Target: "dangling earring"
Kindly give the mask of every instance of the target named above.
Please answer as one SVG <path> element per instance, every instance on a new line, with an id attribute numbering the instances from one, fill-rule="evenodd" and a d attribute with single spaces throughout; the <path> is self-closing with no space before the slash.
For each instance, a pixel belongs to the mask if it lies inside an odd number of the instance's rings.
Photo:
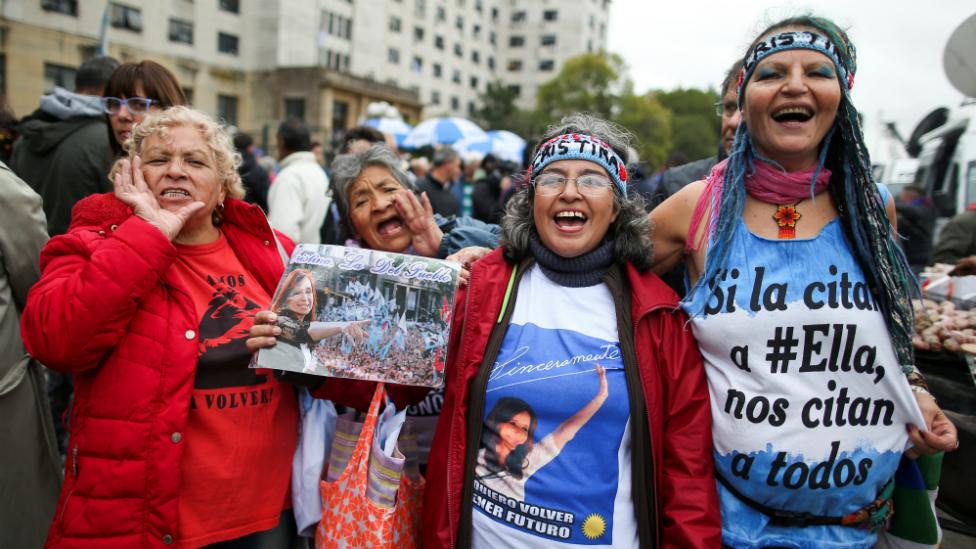
<path id="1" fill-rule="evenodd" d="M 212 213 L 212 222 L 215 227 L 220 225 L 222 221 L 222 213 L 224 209 L 224 203 L 222 202 L 217 205 L 217 206 Z"/>

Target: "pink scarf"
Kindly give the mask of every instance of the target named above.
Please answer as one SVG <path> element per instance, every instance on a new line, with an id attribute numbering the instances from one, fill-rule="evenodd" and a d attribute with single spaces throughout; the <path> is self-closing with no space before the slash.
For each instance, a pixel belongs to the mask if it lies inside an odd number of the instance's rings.
<path id="1" fill-rule="evenodd" d="M 746 180 L 746 190 L 749 195 L 760 201 L 777 205 L 797 202 L 812 195 L 817 195 L 825 191 L 829 183 L 831 172 L 824 167 L 818 174 L 811 194 L 811 184 L 815 168 L 797 172 L 787 172 L 766 162 L 756 160 L 754 173 L 747 175 Z"/>
<path id="2" fill-rule="evenodd" d="M 795 203 L 811 195 L 810 186 L 815 168 L 797 172 L 787 172 L 766 162 L 756 159 L 754 172 L 746 175 L 746 192 L 758 200 L 776 205 Z M 686 251 L 690 252 L 698 249 L 703 242 L 714 230 L 717 218 L 725 177 L 727 159 L 714 166 L 706 179 L 706 187 L 696 203 L 686 240 Z M 825 191 L 829 183 L 831 172 L 826 168 L 822 168 L 813 187 L 813 196 L 817 195 Z M 699 229 L 706 210 L 711 207 L 706 231 L 696 243 L 695 236 Z"/>

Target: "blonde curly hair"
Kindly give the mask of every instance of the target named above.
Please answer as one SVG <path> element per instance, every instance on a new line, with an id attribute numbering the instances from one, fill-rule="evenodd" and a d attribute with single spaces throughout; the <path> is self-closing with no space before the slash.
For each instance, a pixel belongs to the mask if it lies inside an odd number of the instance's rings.
<path id="1" fill-rule="evenodd" d="M 166 140 L 170 128 L 179 127 L 190 127 L 198 130 L 212 152 L 220 182 L 228 197 L 238 199 L 244 198 L 245 190 L 237 169 L 242 161 L 241 155 L 236 152 L 233 146 L 232 137 L 226 129 L 205 113 L 183 106 L 175 106 L 151 114 L 134 127 L 130 136 L 123 145 L 127 154 L 114 163 L 108 177 L 114 181 L 114 177 L 121 169 L 123 160 L 132 160 L 141 153 L 146 139 L 154 135 Z"/>

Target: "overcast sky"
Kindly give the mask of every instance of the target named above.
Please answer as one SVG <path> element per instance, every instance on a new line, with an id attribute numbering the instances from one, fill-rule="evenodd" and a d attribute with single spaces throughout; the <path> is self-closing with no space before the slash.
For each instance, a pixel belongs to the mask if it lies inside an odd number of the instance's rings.
<path id="1" fill-rule="evenodd" d="M 858 50 L 858 69 L 853 94 L 854 104 L 864 114 L 866 125 L 879 117 L 897 122 L 900 131 L 906 138 L 922 116 L 938 106 L 958 107 L 964 96 L 951 86 L 943 71 L 943 50 L 950 35 L 960 23 L 976 12 L 976 3 L 971 0 L 820 0 L 816 2 L 762 0 L 612 0 L 609 27 L 608 49 L 624 57 L 637 91 L 683 87 L 718 88 L 728 66 L 741 55 L 755 34 L 779 19 L 811 10 L 834 20 L 846 28 Z"/>

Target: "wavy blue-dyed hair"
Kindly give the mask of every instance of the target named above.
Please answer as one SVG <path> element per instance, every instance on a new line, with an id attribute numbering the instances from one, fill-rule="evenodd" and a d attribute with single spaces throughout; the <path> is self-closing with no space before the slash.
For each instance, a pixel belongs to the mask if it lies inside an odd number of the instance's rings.
<path id="1" fill-rule="evenodd" d="M 833 172 L 828 189 L 836 205 L 840 222 L 849 245 L 862 270 L 886 321 L 899 363 L 906 372 L 911 371 L 914 360 L 911 338 L 913 327 L 913 314 L 910 298 L 920 292 L 903 253 L 892 237 L 892 229 L 882 198 L 871 176 L 870 161 L 857 112 L 850 98 L 847 82 L 838 80 L 842 94 L 835 121 L 820 146 L 819 162 L 811 182 L 811 195 L 816 176 L 824 166 Z M 735 227 L 743 213 L 745 202 L 745 178 L 754 168 L 756 159 L 761 159 L 744 118 L 738 128 L 732 149 L 729 153 L 720 203 L 711 205 L 718 208 L 714 231 L 711 235 L 705 269 L 697 284 L 707 284 L 726 267 L 729 257 L 729 248 Z M 761 33 L 747 51 L 747 55 L 759 41 L 774 31 L 790 27 L 804 27 L 821 33 L 836 46 L 842 61 L 853 75 L 856 68 L 856 51 L 847 34 L 833 22 L 825 18 L 807 15 L 785 19 L 772 25 Z M 746 93 L 747 81 L 740 86 L 740 94 Z"/>

